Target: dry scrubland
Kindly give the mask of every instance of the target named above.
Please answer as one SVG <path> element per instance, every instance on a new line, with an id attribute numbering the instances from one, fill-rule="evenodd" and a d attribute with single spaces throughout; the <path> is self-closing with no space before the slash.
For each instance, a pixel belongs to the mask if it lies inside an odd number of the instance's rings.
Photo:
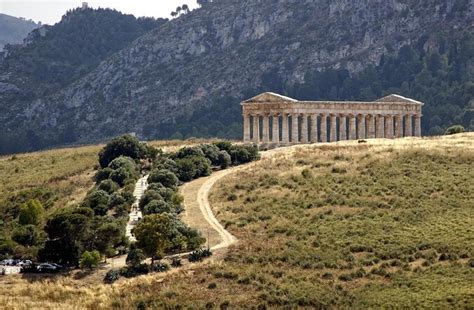
<path id="1" fill-rule="evenodd" d="M 21 154 L 5 156 L 0 156 L 0 203 L 9 200 L 13 202 L 22 202 L 33 196 L 39 195 L 49 198 L 49 202 L 45 207 L 62 207 L 69 204 L 82 201 L 88 189 L 92 187 L 94 183 L 93 179 L 94 169 L 97 164 L 97 154 L 104 145 L 95 145 L 72 148 L 68 148 Z M 151 141 L 150 145 L 161 148 L 165 151 L 173 151 L 185 146 L 207 142 L 208 140 L 177 141 Z"/>
<path id="2" fill-rule="evenodd" d="M 310 146 L 301 146 L 267 152 L 261 161 L 225 179 L 215 187 L 211 196 L 213 208 L 219 220 L 239 239 L 239 243 L 230 249 L 225 261 L 193 266 L 164 275 L 146 276 L 108 286 L 64 278 L 37 281 L 11 277 L 0 279 L 0 305 L 15 308 L 30 308 L 34 306 L 45 308 L 134 308 L 138 306 L 160 307 L 181 305 L 226 307 L 275 306 L 340 307 L 404 307 L 474 308 L 474 268 L 470 267 L 474 258 L 474 134 L 463 134 L 454 136 L 429 139 L 371 140 L 366 144 L 351 142 Z"/>

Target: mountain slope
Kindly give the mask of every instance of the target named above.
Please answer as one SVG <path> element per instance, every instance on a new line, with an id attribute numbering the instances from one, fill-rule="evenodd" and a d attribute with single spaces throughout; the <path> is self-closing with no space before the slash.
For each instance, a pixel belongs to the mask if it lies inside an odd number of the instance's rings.
<path id="1" fill-rule="evenodd" d="M 0 52 L 2 51 L 4 46 L 8 44 L 17 44 L 22 43 L 23 39 L 27 36 L 29 32 L 40 26 L 34 22 L 30 20 L 26 20 L 22 18 L 18 18 L 4 14 L 0 14 Z"/>
<path id="2" fill-rule="evenodd" d="M 472 96 L 473 63 L 474 39 L 472 35 L 474 1 L 456 0 L 433 1 L 397 0 L 390 1 L 374 0 L 328 0 L 231 1 L 221 0 L 164 24 L 143 36 L 102 63 L 86 76 L 54 94 L 20 101 L 15 97 L 4 108 L 2 132 L 18 133 L 34 127 L 36 133 L 25 140 L 42 141 L 43 146 L 66 142 L 61 137 L 72 136 L 67 142 L 91 142 L 124 132 L 135 132 L 145 138 L 156 137 L 210 135 L 239 137 L 241 128 L 239 101 L 261 91 L 273 90 L 301 99 L 372 99 L 394 90 L 426 102 L 424 133 L 438 133 L 449 124 L 459 120 L 466 125 L 470 125 L 469 101 Z"/>

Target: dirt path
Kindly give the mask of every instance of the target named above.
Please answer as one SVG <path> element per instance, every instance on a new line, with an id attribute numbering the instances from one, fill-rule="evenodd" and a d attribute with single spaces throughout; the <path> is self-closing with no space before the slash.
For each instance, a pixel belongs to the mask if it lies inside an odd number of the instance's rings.
<path id="1" fill-rule="evenodd" d="M 245 169 L 249 169 L 259 162 L 254 162 L 244 165 L 230 168 L 213 173 L 211 176 L 200 178 L 185 184 L 179 189 L 184 198 L 184 206 L 185 210 L 182 215 L 182 219 L 187 225 L 200 231 L 202 235 L 207 238 L 209 246 L 212 250 L 218 250 L 226 248 L 238 241 L 237 238 L 224 228 L 218 221 L 212 211 L 209 199 L 209 195 L 212 188 L 218 181 L 229 175 Z M 279 152 L 284 152 L 286 148 L 282 148 L 260 153 L 263 159 L 269 158 Z"/>
<path id="2" fill-rule="evenodd" d="M 227 247 L 238 240 L 232 235 L 218 222 L 213 213 L 208 199 L 210 191 L 217 181 L 230 174 L 236 171 L 237 167 L 216 172 L 209 176 L 192 181 L 185 184 L 179 189 L 184 198 L 184 211 L 182 215 L 182 220 L 189 226 L 198 230 L 208 240 L 208 244 L 211 249 L 215 250 Z"/>

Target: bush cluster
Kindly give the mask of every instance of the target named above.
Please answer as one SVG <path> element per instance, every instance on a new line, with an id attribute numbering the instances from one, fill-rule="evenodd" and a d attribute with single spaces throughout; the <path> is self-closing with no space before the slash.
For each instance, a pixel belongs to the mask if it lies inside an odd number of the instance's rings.
<path id="1" fill-rule="evenodd" d="M 191 262 L 196 262 L 201 261 L 205 258 L 212 256 L 212 253 L 210 249 L 200 249 L 190 253 L 188 260 Z"/>

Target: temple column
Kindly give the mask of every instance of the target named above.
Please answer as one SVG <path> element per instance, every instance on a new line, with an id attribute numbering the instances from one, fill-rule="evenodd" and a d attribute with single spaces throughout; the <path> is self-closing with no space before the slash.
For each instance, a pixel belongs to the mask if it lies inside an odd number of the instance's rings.
<path id="1" fill-rule="evenodd" d="M 270 140 L 269 137 L 270 139 L 269 133 L 270 135 L 269 124 L 269 116 L 270 115 L 267 114 L 263 115 L 263 130 L 262 143 L 267 144 L 269 144 Z"/>
<path id="2" fill-rule="evenodd" d="M 366 139 L 366 127 L 365 123 L 366 119 L 365 115 L 358 115 L 358 131 L 357 138 L 360 139 Z"/>
<path id="3" fill-rule="evenodd" d="M 421 137 L 421 116 L 419 115 L 415 115 L 414 118 L 414 123 L 415 127 L 414 129 L 415 131 L 414 136 L 417 137 Z"/>
<path id="4" fill-rule="evenodd" d="M 272 129 L 272 143 L 275 144 L 279 144 L 279 139 L 280 141 L 279 134 L 279 116 L 278 114 L 274 114 L 273 116 Z"/>
<path id="5" fill-rule="evenodd" d="M 348 139 L 350 140 L 354 140 L 357 138 L 356 125 L 356 119 L 355 115 L 351 114 L 349 116 L 349 135 Z"/>
<path id="6" fill-rule="evenodd" d="M 385 122 L 384 132 L 385 134 L 385 138 L 390 139 L 394 138 L 393 137 L 393 116 L 391 115 L 387 115 L 384 120 Z"/>
<path id="7" fill-rule="evenodd" d="M 295 113 L 293 113 L 292 116 L 292 132 L 291 143 L 294 144 L 299 143 L 298 120 L 299 114 Z"/>
<path id="8" fill-rule="evenodd" d="M 315 114 L 311 114 L 310 118 L 311 122 L 311 133 L 310 140 L 311 138 L 311 143 L 317 143 L 318 141 L 318 132 L 317 115 Z"/>
<path id="9" fill-rule="evenodd" d="M 336 124 L 336 115 L 334 114 L 330 114 L 330 142 L 334 142 L 337 141 Z"/>
<path id="10" fill-rule="evenodd" d="M 282 139 L 281 143 L 284 145 L 288 145 L 289 143 L 289 126 L 288 114 L 286 113 L 282 113 Z"/>
<path id="11" fill-rule="evenodd" d="M 411 114 L 407 114 L 406 116 L 405 114 L 405 131 L 404 135 L 405 137 L 409 137 L 413 136 L 412 127 L 412 116 Z"/>
<path id="12" fill-rule="evenodd" d="M 384 138 L 384 116 L 382 115 L 377 115 L 377 127 L 376 138 Z"/>
<path id="13" fill-rule="evenodd" d="M 397 138 L 401 138 L 402 136 L 402 119 L 401 115 L 397 114 L 395 117 L 395 137 Z"/>
<path id="14" fill-rule="evenodd" d="M 259 119 L 259 115 L 257 114 L 258 115 L 253 115 L 253 141 L 255 144 L 259 144 L 260 142 L 260 128 Z"/>
<path id="15" fill-rule="evenodd" d="M 372 115 L 368 115 L 368 127 L 369 125 L 368 132 L 368 138 L 372 139 L 376 137 L 375 132 L 375 115 L 371 114 Z"/>
<path id="16" fill-rule="evenodd" d="M 309 142 L 308 131 L 308 115 L 304 113 L 303 114 L 301 129 L 302 133 L 301 134 L 301 143 L 307 144 Z"/>
<path id="17" fill-rule="evenodd" d="M 321 118 L 320 129 L 321 141 L 324 142 L 322 143 L 327 142 L 327 114 L 323 113 L 322 115 L 321 113 Z"/>
<path id="18" fill-rule="evenodd" d="M 340 124 L 339 129 L 339 140 L 347 140 L 347 116 L 343 114 L 342 113 L 339 117 L 340 122 L 338 123 Z"/>
<path id="19" fill-rule="evenodd" d="M 243 131 L 244 129 L 243 137 L 245 145 L 246 144 L 250 142 L 251 133 L 250 130 L 250 115 L 246 114 L 243 115 L 244 121 L 244 126 Z"/>

